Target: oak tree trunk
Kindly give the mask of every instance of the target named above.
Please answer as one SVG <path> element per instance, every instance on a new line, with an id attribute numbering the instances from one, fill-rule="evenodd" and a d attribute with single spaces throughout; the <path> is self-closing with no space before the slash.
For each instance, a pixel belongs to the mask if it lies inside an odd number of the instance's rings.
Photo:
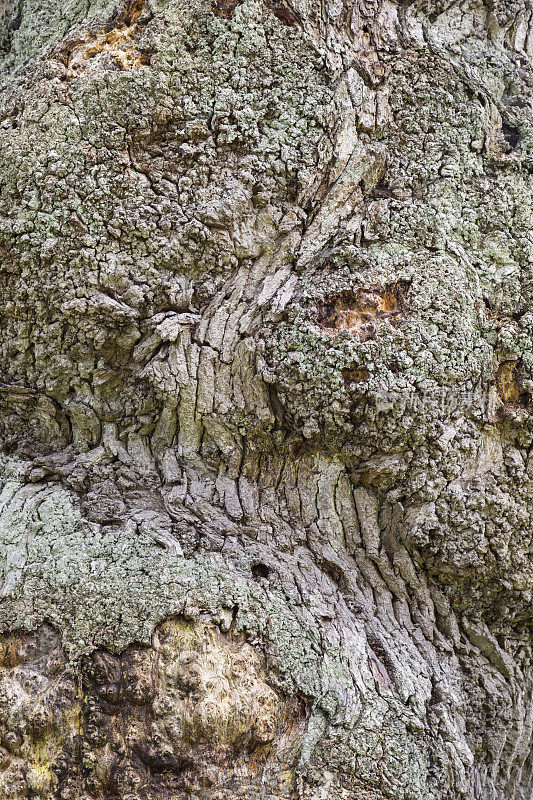
<path id="1" fill-rule="evenodd" d="M 214 0 L 0 0 L 0 217 L 0 798 L 52 800 L 386 800 L 532 800 L 533 234 L 533 12 L 529 0 Z"/>

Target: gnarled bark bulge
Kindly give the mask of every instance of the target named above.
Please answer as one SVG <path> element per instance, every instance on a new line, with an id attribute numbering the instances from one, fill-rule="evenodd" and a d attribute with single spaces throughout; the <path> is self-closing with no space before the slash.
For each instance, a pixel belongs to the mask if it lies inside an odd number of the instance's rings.
<path id="1" fill-rule="evenodd" d="M 532 630 L 533 390 L 533 11 L 527 0 L 20 0 L 0 3 L 0 314 L 0 798 L 52 800 L 364 800 L 531 800 L 533 788 Z"/>

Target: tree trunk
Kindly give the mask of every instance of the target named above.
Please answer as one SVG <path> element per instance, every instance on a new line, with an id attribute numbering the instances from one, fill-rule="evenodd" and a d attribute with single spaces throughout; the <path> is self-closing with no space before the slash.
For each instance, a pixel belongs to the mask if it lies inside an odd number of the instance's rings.
<path id="1" fill-rule="evenodd" d="M 53 800 L 364 800 L 531 800 L 533 788 L 532 630 L 533 394 L 533 73 L 533 11 L 525 0 L 449 3 L 434 0 L 135 0 L 1 0 L 0 335 L 0 798 Z"/>

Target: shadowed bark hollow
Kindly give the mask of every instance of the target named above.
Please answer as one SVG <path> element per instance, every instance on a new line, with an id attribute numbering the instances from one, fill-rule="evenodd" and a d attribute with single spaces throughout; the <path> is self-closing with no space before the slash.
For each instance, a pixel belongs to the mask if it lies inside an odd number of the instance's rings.
<path id="1" fill-rule="evenodd" d="M 533 789 L 532 625 L 533 395 L 533 133 L 532 12 L 525 0 L 451 2 L 376 0 L 0 0 L 0 799 L 22 800 L 531 800 Z"/>

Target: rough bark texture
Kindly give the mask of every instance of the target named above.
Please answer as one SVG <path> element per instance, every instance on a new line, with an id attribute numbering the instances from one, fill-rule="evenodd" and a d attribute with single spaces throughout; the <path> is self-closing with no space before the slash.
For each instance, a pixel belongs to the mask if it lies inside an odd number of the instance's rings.
<path id="1" fill-rule="evenodd" d="M 0 4 L 1 92 L 0 279 L 0 469 L 0 798 L 52 800 L 282 800 L 531 800 L 533 788 L 532 712 L 533 250 L 532 8 L 528 0 L 414 0 L 128 0 L 3 0 Z"/>

